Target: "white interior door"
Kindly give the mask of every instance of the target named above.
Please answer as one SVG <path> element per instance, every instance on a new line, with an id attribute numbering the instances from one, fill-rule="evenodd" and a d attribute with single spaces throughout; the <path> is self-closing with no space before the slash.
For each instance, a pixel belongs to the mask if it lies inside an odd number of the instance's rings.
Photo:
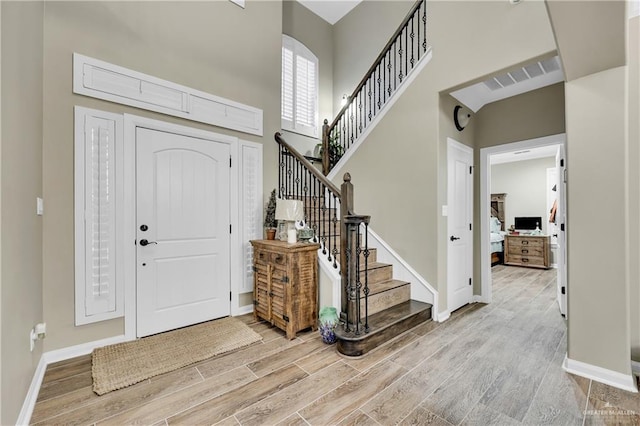
<path id="1" fill-rule="evenodd" d="M 564 145 L 559 145 L 556 157 L 556 166 L 558 174 L 557 199 L 556 217 L 558 250 L 557 253 L 558 257 L 557 262 L 557 298 L 561 314 L 566 316 L 567 304 L 567 292 L 566 239 L 566 181 L 565 177 L 566 163 Z"/>
<path id="2" fill-rule="evenodd" d="M 473 294 L 472 279 L 473 244 L 472 228 L 473 182 L 472 166 L 473 162 L 473 149 L 448 138 L 448 291 L 448 311 L 452 312 L 462 306 L 471 302 Z"/>
<path id="3" fill-rule="evenodd" d="M 138 337 L 149 335 L 229 315 L 230 311 L 230 191 L 230 149 L 228 144 L 160 131 L 136 128 L 136 166 L 137 300 L 136 313 Z"/>

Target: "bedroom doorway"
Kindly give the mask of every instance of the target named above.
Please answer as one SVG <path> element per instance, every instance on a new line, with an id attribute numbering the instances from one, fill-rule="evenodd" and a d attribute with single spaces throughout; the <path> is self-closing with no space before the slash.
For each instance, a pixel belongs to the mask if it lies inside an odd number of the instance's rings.
<path id="1" fill-rule="evenodd" d="M 519 274 L 534 271 L 534 266 L 556 268 L 558 311 L 564 316 L 566 312 L 567 287 L 566 283 L 565 204 L 566 192 L 565 173 L 566 161 L 564 153 L 565 134 L 551 136 L 480 149 L 481 196 L 481 301 L 488 303 L 492 302 L 493 270 L 504 276 L 506 269 Z M 532 244 L 532 247 L 520 247 L 515 244 Z"/>

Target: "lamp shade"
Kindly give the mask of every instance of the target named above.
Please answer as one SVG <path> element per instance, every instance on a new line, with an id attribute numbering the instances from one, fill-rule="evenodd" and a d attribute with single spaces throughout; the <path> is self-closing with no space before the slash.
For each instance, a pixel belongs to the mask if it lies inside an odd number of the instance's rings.
<path id="1" fill-rule="evenodd" d="M 303 202 L 299 200 L 277 200 L 275 217 L 277 220 L 294 221 L 301 221 L 304 217 L 303 206 Z"/>

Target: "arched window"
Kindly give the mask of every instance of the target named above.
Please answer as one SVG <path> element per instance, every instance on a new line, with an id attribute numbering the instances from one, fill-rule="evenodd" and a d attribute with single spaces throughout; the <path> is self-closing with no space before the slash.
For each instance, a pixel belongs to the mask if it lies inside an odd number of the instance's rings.
<path id="1" fill-rule="evenodd" d="M 282 35 L 282 73 L 281 106 L 282 129 L 313 137 L 319 137 L 318 112 L 318 58 L 305 46 L 290 36 Z"/>

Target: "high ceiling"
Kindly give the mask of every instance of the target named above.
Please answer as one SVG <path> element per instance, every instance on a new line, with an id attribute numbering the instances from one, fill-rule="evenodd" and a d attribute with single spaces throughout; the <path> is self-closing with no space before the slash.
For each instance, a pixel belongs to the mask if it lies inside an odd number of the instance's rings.
<path id="1" fill-rule="evenodd" d="M 306 7 L 332 25 L 336 23 L 363 0 L 296 0 L 301 4 Z"/>

